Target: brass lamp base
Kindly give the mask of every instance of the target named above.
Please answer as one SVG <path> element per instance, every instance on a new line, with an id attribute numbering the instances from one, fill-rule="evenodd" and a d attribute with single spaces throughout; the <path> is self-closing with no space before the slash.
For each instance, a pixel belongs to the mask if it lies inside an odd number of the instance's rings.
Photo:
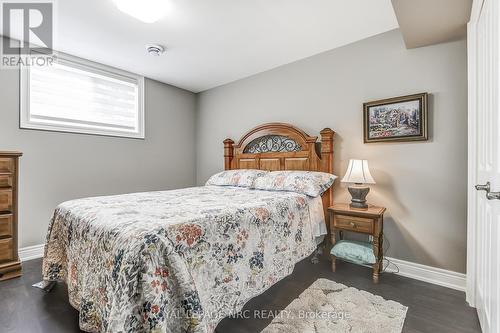
<path id="1" fill-rule="evenodd" d="M 370 188 L 366 186 L 358 185 L 356 186 L 350 186 L 349 185 L 348 190 L 352 197 L 350 205 L 351 208 L 358 208 L 364 209 L 368 208 L 368 204 L 366 202 L 366 197 L 370 190 Z"/>

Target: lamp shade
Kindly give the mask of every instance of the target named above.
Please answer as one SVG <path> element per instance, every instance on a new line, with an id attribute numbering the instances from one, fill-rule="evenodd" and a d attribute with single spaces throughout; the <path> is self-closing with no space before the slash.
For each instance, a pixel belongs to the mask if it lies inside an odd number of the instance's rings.
<path id="1" fill-rule="evenodd" d="M 369 170 L 368 165 L 368 161 L 366 160 L 350 159 L 346 174 L 345 175 L 341 182 L 351 183 L 372 184 L 376 183 L 372 177 Z"/>

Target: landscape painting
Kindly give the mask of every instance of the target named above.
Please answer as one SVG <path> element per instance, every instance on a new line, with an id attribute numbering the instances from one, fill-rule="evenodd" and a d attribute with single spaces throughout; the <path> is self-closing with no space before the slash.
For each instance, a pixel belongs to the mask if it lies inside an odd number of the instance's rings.
<path id="1" fill-rule="evenodd" d="M 364 139 L 365 143 L 387 141 L 406 141 L 427 140 L 427 93 L 424 93 L 415 95 L 405 96 L 370 102 L 364 104 Z"/>

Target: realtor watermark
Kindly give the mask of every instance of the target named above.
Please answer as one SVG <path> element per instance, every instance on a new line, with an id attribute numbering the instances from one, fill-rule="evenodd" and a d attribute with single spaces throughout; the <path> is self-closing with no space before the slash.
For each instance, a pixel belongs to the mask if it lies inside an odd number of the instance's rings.
<path id="1" fill-rule="evenodd" d="M 54 35 L 54 11 L 55 5 L 54 1 L 47 0 L 41 1 L 24 1 L 0 0 L 1 16 L 1 24 L 3 31 L 3 35 L 11 38 L 2 38 L 0 67 L 5 68 L 16 68 L 20 65 L 27 66 L 41 66 L 52 65 L 56 59 L 53 53 Z"/>
<path id="2" fill-rule="evenodd" d="M 259 319 L 266 320 L 279 318 L 278 319 L 290 320 L 292 319 L 315 320 L 340 321 L 350 319 L 351 315 L 350 312 L 344 311 L 332 311 L 310 310 L 296 310 L 292 311 L 286 310 L 275 310 L 259 309 L 257 310 L 243 310 L 228 316 L 229 318 L 244 319 Z M 220 320 L 226 316 L 220 312 L 206 313 L 208 312 L 199 313 L 195 313 L 181 309 L 165 311 L 164 316 L 168 318 L 184 319 L 189 318 L 207 318 Z"/>
<path id="3" fill-rule="evenodd" d="M 286 310 L 266 310 L 262 309 L 260 310 L 244 310 L 237 313 L 231 316 L 231 318 L 250 319 L 273 319 L 277 318 L 282 319 L 326 320 L 332 320 L 336 321 L 341 320 L 345 320 L 350 318 L 350 313 L 343 311 L 324 311 L 316 310 L 312 311 L 308 310 L 298 310 L 292 311 Z"/>

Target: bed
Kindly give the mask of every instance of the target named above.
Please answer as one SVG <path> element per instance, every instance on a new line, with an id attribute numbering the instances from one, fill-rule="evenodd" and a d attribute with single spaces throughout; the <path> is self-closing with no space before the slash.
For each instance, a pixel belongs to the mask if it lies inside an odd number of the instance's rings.
<path id="1" fill-rule="evenodd" d="M 49 226 L 43 264 L 43 276 L 45 280 L 66 282 L 70 304 L 79 311 L 79 327 L 86 332 L 213 332 L 220 320 L 241 310 L 247 301 L 263 292 L 283 278 L 291 274 L 296 263 L 311 255 L 316 250 L 318 237 L 326 233 L 327 207 L 332 204 L 333 191 L 330 187 L 321 197 L 313 198 L 300 193 L 260 190 L 229 186 L 203 186 L 176 190 L 139 193 L 72 200 L 59 205 Z M 333 131 L 329 129 L 321 130 L 321 142 L 293 126 L 279 123 L 261 125 L 250 131 L 236 144 L 230 139 L 224 140 L 224 166 L 226 170 L 244 169 L 321 171 L 333 174 Z"/>

